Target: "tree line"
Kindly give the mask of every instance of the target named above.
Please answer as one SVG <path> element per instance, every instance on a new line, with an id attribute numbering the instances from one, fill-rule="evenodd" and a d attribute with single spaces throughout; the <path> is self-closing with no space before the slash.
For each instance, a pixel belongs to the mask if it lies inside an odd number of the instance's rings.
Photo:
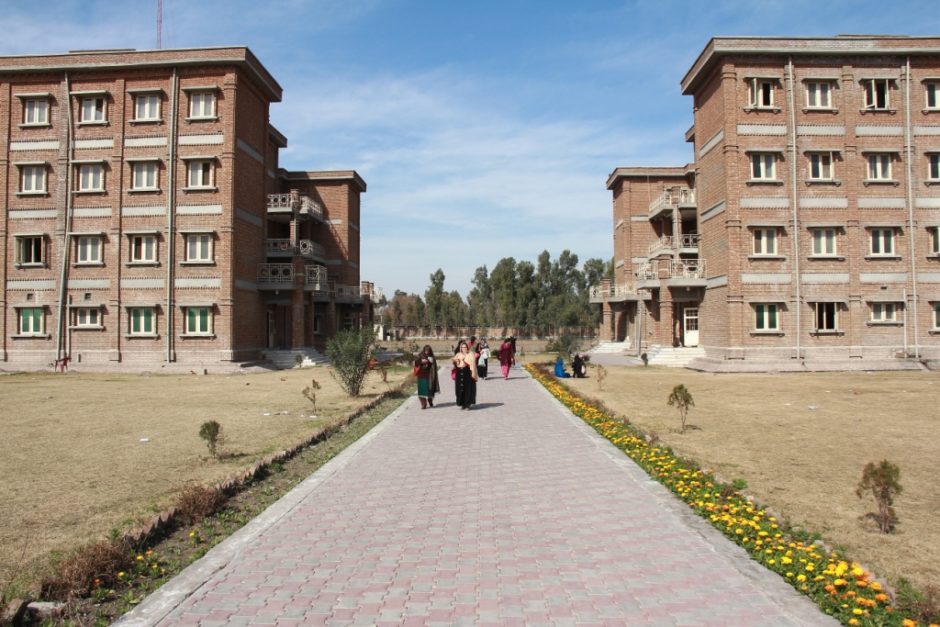
<path id="1" fill-rule="evenodd" d="M 549 334 L 559 327 L 594 327 L 599 323 L 600 309 L 589 304 L 589 290 L 603 279 L 613 277 L 613 262 L 595 258 L 587 259 L 580 269 L 577 254 L 564 250 L 554 261 L 548 251 L 543 251 L 535 262 L 517 261 L 512 257 L 504 257 L 490 271 L 485 264 L 475 270 L 471 289 L 465 301 L 458 291 L 445 291 L 445 273 L 440 268 L 430 275 L 430 284 L 423 297 L 397 290 L 383 308 L 382 321 L 393 326 L 463 326 L 529 328 Z"/>

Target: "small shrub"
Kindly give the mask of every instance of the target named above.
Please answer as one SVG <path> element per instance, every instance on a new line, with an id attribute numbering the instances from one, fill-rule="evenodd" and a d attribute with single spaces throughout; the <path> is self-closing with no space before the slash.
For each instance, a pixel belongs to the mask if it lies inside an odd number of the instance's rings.
<path id="1" fill-rule="evenodd" d="M 358 396 L 373 356 L 373 348 L 375 344 L 375 336 L 371 329 L 362 329 L 358 330 L 344 330 L 339 332 L 328 341 L 326 351 L 332 366 L 331 372 L 349 396 Z"/>
<path id="2" fill-rule="evenodd" d="M 183 489 L 177 497 L 176 507 L 180 516 L 191 524 L 195 524 L 219 510 L 225 504 L 225 497 L 221 491 L 215 488 L 199 485 L 190 485 Z"/>
<path id="3" fill-rule="evenodd" d="M 737 491 L 742 491 L 748 489 L 748 483 L 746 480 L 738 478 L 733 480 L 731 486 Z"/>
<path id="4" fill-rule="evenodd" d="M 603 390 L 603 385 L 608 373 L 606 368 L 599 364 L 596 368 L 596 378 L 599 390 Z"/>
<path id="5" fill-rule="evenodd" d="M 899 482 L 900 469 L 886 460 L 882 460 L 877 466 L 871 461 L 864 468 L 862 477 L 856 489 L 856 495 L 860 498 L 869 492 L 875 501 L 878 511 L 867 513 L 865 517 L 872 519 L 878 524 L 879 530 L 883 533 L 892 533 L 899 521 L 892 506 L 894 497 L 902 492 L 902 488 Z"/>
<path id="6" fill-rule="evenodd" d="M 199 437 L 206 441 L 207 446 L 210 453 L 213 457 L 218 457 L 218 453 L 219 449 L 224 442 L 224 437 L 220 423 L 214 420 L 203 422 L 200 428 Z"/>
<path id="7" fill-rule="evenodd" d="M 94 588 L 102 584 L 110 586 L 116 582 L 119 575 L 130 569 L 133 564 L 131 548 L 125 541 L 108 539 L 86 545 L 74 551 L 62 559 L 55 567 L 53 574 L 43 579 L 41 585 L 43 598 L 58 600 L 66 600 L 70 598 L 88 596 Z"/>
<path id="8" fill-rule="evenodd" d="M 640 358 L 644 366 L 648 366 L 648 360 L 649 362 L 648 354 L 644 352 L 640 356 Z"/>
<path id="9" fill-rule="evenodd" d="M 580 349 L 581 339 L 575 336 L 568 334 L 564 334 L 547 343 L 545 351 L 558 353 L 560 356 L 565 357 Z"/>
<path id="10" fill-rule="evenodd" d="M 311 379 L 310 385 L 304 388 L 302 391 L 303 396 L 307 398 L 312 403 L 312 410 L 315 415 L 316 412 L 316 403 L 317 399 L 316 390 L 322 389 L 320 385 L 315 379 Z"/>
<path id="11" fill-rule="evenodd" d="M 667 401 L 668 406 L 675 406 L 679 412 L 681 424 L 681 432 L 685 432 L 687 424 L 687 417 L 689 409 L 694 406 L 694 402 L 692 396 L 682 383 L 674 387 Z"/>

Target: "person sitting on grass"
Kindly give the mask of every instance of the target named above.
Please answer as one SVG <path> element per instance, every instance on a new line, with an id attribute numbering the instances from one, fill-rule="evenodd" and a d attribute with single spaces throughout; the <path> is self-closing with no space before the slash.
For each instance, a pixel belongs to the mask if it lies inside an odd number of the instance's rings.
<path id="1" fill-rule="evenodd" d="M 560 355 L 556 360 L 555 367 L 555 376 L 561 378 L 570 378 L 570 375 L 565 371 L 563 359 Z"/>
<path id="2" fill-rule="evenodd" d="M 586 368 L 585 363 L 580 354 L 576 353 L 574 357 L 572 365 L 573 369 L 573 376 L 576 378 L 585 378 Z"/>

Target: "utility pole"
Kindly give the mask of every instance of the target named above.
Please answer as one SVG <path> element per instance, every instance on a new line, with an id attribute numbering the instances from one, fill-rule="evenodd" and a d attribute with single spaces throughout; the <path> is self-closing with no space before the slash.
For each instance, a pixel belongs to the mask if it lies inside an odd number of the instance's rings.
<path id="1" fill-rule="evenodd" d="M 157 0 L 156 13 L 156 45 L 157 49 L 162 49 L 162 35 L 163 13 L 163 0 Z"/>

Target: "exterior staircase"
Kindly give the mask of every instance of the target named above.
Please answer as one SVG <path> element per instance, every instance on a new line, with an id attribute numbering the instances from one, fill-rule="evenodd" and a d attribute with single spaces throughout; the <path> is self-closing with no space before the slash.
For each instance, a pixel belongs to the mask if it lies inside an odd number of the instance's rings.
<path id="1" fill-rule="evenodd" d="M 603 341 L 590 349 L 587 353 L 591 355 L 606 354 L 622 354 L 626 351 L 631 349 L 631 342 L 619 342 Z"/>
<path id="2" fill-rule="evenodd" d="M 648 361 L 649 365 L 655 365 L 671 367 L 686 367 L 692 361 L 697 358 L 705 357 L 705 350 L 701 347 L 671 347 L 653 346 L 647 351 Z"/>
<path id="3" fill-rule="evenodd" d="M 311 348 L 300 348 L 302 349 L 279 350 L 266 350 L 262 352 L 265 359 L 278 369 L 289 369 L 299 367 L 304 368 L 328 364 L 329 361 L 327 357 L 315 349 Z M 298 356 L 300 360 L 298 363 Z"/>

